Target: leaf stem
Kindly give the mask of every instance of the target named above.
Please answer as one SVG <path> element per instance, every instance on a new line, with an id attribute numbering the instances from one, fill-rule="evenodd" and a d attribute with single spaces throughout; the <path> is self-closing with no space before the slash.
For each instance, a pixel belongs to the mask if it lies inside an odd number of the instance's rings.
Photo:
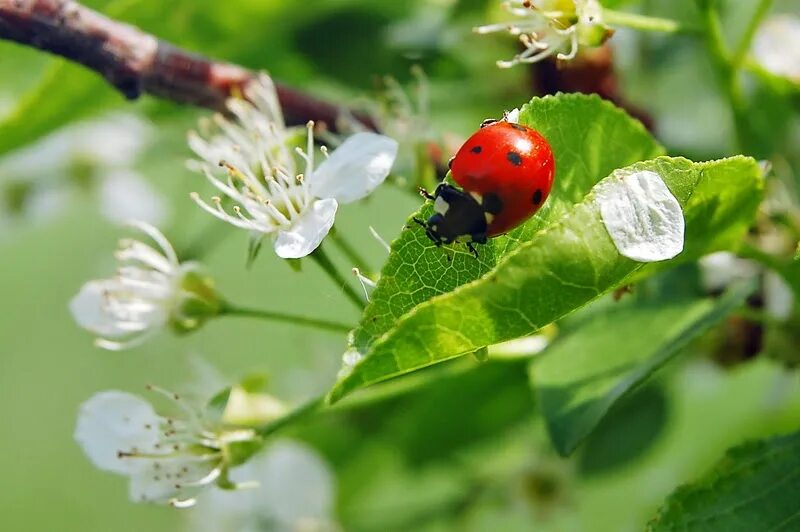
<path id="1" fill-rule="evenodd" d="M 603 18 L 604 22 L 610 25 L 627 27 L 643 31 L 648 31 L 668 33 L 677 33 L 690 31 L 682 26 L 676 21 L 669 19 L 653 17 L 608 9 L 603 9 Z"/>
<path id="2" fill-rule="evenodd" d="M 347 324 L 331 321 L 271 311 L 241 307 L 224 302 L 218 315 L 260 318 L 265 320 L 283 322 L 303 326 L 337 332 L 349 332 L 353 327 Z"/>
<path id="3" fill-rule="evenodd" d="M 319 246 L 316 250 L 309 255 L 323 270 L 336 285 L 343 291 L 347 298 L 357 306 L 360 310 L 364 309 L 366 305 L 364 301 L 337 269 L 321 246 Z"/>

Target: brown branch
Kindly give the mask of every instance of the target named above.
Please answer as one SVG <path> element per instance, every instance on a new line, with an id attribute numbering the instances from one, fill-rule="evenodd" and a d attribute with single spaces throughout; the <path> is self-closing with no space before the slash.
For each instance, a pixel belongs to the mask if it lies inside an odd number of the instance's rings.
<path id="1" fill-rule="evenodd" d="M 224 112 L 226 99 L 234 94 L 241 94 L 243 88 L 254 79 L 256 73 L 238 65 L 216 62 L 200 55 L 183 50 L 142 31 L 136 27 L 113 20 L 74 1 L 68 0 L 0 0 L 0 38 L 39 48 L 83 65 L 99 74 L 127 98 L 133 100 L 145 93 L 180 103 L 196 105 Z M 325 122 L 330 128 L 334 128 L 342 107 L 312 97 L 281 84 L 276 84 L 279 99 L 288 125 L 301 124 L 311 119 Z M 357 115 L 358 119 L 372 129 L 376 129 L 375 123 L 367 116 Z"/>

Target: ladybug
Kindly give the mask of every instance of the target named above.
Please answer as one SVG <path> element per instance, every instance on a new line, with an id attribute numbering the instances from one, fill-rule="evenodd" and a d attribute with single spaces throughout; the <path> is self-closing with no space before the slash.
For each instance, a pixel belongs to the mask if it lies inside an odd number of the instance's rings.
<path id="1" fill-rule="evenodd" d="M 448 164 L 453 179 L 460 189 L 445 183 L 438 185 L 433 196 L 423 189 L 419 192 L 427 199 L 432 200 L 435 213 L 427 221 L 413 219 L 426 230 L 426 235 L 438 246 L 462 241 L 477 258 L 477 253 L 472 243 L 484 244 L 492 237 L 506 233 L 521 224 L 538 211 L 548 197 L 553 183 L 555 168 L 554 159 L 550 145 L 544 137 L 533 129 L 513 122 L 507 117 L 501 120 L 487 120 L 462 146 Z"/>

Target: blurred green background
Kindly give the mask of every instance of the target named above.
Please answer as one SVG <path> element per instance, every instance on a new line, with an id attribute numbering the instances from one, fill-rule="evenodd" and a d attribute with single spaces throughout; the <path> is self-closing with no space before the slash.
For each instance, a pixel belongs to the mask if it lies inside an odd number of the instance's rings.
<path id="1" fill-rule="evenodd" d="M 470 360 L 444 367 L 442 380 L 370 405 L 320 415 L 290 433 L 315 445 L 337 475 L 337 520 L 345 530 L 639 530 L 670 491 L 706 470 L 727 448 L 747 438 L 787 432 L 800 424 L 800 390 L 798 375 L 763 357 L 728 369 L 711 363 L 700 342 L 608 418 L 586 446 L 569 460 L 555 457 L 538 416 L 523 364 L 510 360 L 479 368 Z M 0 441 L 0 526 L 4 530 L 174 530 L 187 524 L 184 511 L 128 503 L 126 480 L 93 468 L 72 438 L 77 406 L 99 389 L 120 389 L 140 393 L 148 382 L 173 388 L 191 376 L 189 357 L 201 356 L 233 381 L 255 371 L 270 375 L 270 392 L 294 405 L 328 389 L 339 367 L 346 340 L 335 334 L 232 317 L 216 320 L 183 339 L 165 333 L 142 347 L 116 354 L 96 349 L 89 334 L 75 326 L 66 305 L 84 281 L 112 270 L 111 251 L 124 231 L 101 216 L 95 188 L 73 184 L 66 205 L 52 216 L 0 216 L 0 291 L 4 301 L 0 322 L 0 418 L 6 422 Z M 84 2 L 189 49 L 270 72 L 277 79 L 335 101 L 354 102 L 373 93 L 381 76 L 390 75 L 405 83 L 412 65 L 422 65 L 431 83 L 431 121 L 436 131 L 463 138 L 484 118 L 526 102 L 534 92 L 527 69 L 497 70 L 493 62 L 514 52 L 507 39 L 474 37 L 469 29 L 493 16 L 496 3 L 477 0 L 382 1 L 176 0 L 167 6 L 155 0 Z M 67 124 L 114 110 L 137 114 L 155 126 L 134 166 L 166 198 L 171 212 L 162 228 L 179 248 L 194 242 L 211 221 L 187 199 L 191 190 L 206 190 L 202 179 L 183 168 L 189 154 L 184 134 L 204 112 L 146 98 L 128 104 L 89 72 L 20 46 L 0 42 L 0 157 Z M 697 41 L 690 37 L 643 36 L 622 30 L 613 39 L 624 98 L 652 117 L 657 137 L 674 153 L 701 159 L 727 155 L 735 149 L 730 122 Z M 312 263 L 299 274 L 267 252 L 249 270 L 244 267 L 248 236 L 232 230 L 203 259 L 225 296 L 241 305 L 353 321 L 358 314 Z M 396 236 L 420 199 L 397 187 L 385 186 L 366 202 L 342 210 L 336 226 L 377 269 L 385 259 L 385 250 L 370 236 L 369 225 L 387 240 Z M 788 173 L 798 166 L 798 119 L 780 110 L 791 104 L 777 98 L 765 111 L 780 116 L 757 156 L 778 154 Z M 652 13 L 692 21 L 693 2 L 644 2 Z M 734 35 L 754 3 L 749 0 L 730 10 L 728 30 Z M 29 180 L 55 178 L 4 173 L 0 163 L 0 184 L 6 191 Z M 77 166 L 57 178 L 76 181 Z M 796 2 L 778 2 L 778 8 L 798 11 Z M 333 256 L 345 272 L 350 266 L 342 255 Z"/>

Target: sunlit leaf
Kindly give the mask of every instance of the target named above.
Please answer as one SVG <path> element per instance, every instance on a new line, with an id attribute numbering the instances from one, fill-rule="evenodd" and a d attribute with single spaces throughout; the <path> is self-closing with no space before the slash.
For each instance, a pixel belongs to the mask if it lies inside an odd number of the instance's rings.
<path id="1" fill-rule="evenodd" d="M 363 359 L 332 390 L 330 400 L 334 401 L 357 388 L 467 353 L 482 347 L 528 334 L 581 307 L 624 282 L 645 265 L 620 255 L 601 220 L 595 195 L 591 193 L 557 222 L 536 234 L 502 259 L 494 269 L 476 281 L 425 302 L 398 320 L 390 330 L 373 343 Z M 744 231 L 754 215 L 762 187 L 762 175 L 754 159 L 739 157 L 705 163 L 664 157 L 633 165 L 628 171 L 652 171 L 660 175 L 683 209 L 686 225 L 686 244 L 681 260 L 697 258 Z M 426 264 L 418 255 L 407 257 L 402 246 L 395 246 L 394 251 L 401 268 L 424 272 Z"/>

